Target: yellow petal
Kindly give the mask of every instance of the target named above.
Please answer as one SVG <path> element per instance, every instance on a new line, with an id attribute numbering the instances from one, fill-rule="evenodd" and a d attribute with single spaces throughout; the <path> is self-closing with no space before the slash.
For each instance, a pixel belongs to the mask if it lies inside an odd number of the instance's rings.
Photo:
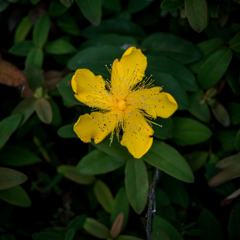
<path id="1" fill-rule="evenodd" d="M 106 90 L 104 81 L 101 75 L 95 76 L 90 70 L 86 69 L 78 69 L 73 77 L 71 81 L 73 91 L 75 92 L 75 97 L 81 102 L 91 107 L 94 107 L 102 109 L 107 109 L 111 108 L 112 102 L 112 97 Z"/>
<path id="2" fill-rule="evenodd" d="M 100 142 L 109 134 L 114 130 L 117 125 L 117 124 L 121 117 L 121 112 L 119 111 L 111 111 L 113 112 L 104 113 L 96 112 L 92 112 L 91 115 L 87 114 L 82 115 L 78 120 L 74 126 L 74 130 L 78 136 L 82 141 L 87 143 L 90 142 L 93 137 L 95 144 L 99 143 Z"/>
<path id="3" fill-rule="evenodd" d="M 134 105 L 135 107 L 143 110 L 148 114 L 154 118 L 158 116 L 163 118 L 167 118 L 171 116 L 177 109 L 178 105 L 174 98 L 169 94 L 164 92 L 159 92 L 163 89 L 160 87 L 152 87 L 154 88 L 147 89 L 143 89 L 131 92 L 128 96 L 126 102 L 130 105 Z"/>
<path id="4" fill-rule="evenodd" d="M 154 132 L 144 118 L 140 113 L 136 111 L 129 116 L 129 118 L 125 119 L 124 124 L 123 131 L 124 131 L 122 139 L 121 144 L 122 145 L 127 147 L 129 152 L 136 158 L 140 158 L 149 150 L 151 146 L 153 141 L 153 137 L 150 137 Z"/>
<path id="5" fill-rule="evenodd" d="M 147 59 L 142 53 L 140 49 L 136 49 L 135 47 L 132 47 L 125 51 L 125 52 L 120 60 L 120 62 L 117 58 L 113 63 L 112 68 L 112 72 L 111 81 L 112 91 L 115 96 L 120 99 L 126 96 L 133 86 L 142 80 L 145 75 L 145 71 L 147 66 Z"/>

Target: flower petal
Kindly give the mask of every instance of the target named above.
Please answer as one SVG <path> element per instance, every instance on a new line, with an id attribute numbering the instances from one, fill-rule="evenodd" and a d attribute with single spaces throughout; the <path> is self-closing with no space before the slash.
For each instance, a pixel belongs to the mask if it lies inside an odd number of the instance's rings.
<path id="1" fill-rule="evenodd" d="M 111 107 L 112 101 L 112 97 L 105 88 L 105 83 L 101 75 L 95 76 L 90 70 L 86 69 L 78 69 L 73 77 L 71 81 L 73 91 L 75 92 L 75 97 L 81 102 L 82 102 L 91 107 L 94 107 L 102 109 L 108 109 Z"/>
<path id="2" fill-rule="evenodd" d="M 87 143 L 90 142 L 93 137 L 95 144 L 96 144 L 100 142 L 109 134 L 113 131 L 117 125 L 118 122 L 121 117 L 120 111 L 110 111 L 112 112 L 104 113 L 96 112 L 92 112 L 91 115 L 87 114 L 82 115 L 78 120 L 74 126 L 74 130 L 78 136 L 82 141 Z"/>
<path id="3" fill-rule="evenodd" d="M 122 98 L 126 96 L 133 86 L 141 81 L 145 75 L 145 71 L 147 66 L 147 61 L 146 57 L 142 53 L 140 49 L 136 49 L 135 47 L 130 47 L 132 48 L 127 49 L 120 60 L 120 62 L 117 58 L 113 63 L 112 68 L 111 85 L 112 93 L 118 97 L 116 98 Z"/>
<path id="4" fill-rule="evenodd" d="M 140 158 L 149 150 L 151 146 L 153 141 L 153 137 L 149 137 L 155 132 L 153 130 L 146 121 L 144 117 L 138 112 L 137 111 L 133 113 L 132 112 L 131 116 L 124 121 L 123 131 L 124 131 L 122 139 L 121 144 L 122 145 L 127 147 L 129 152 L 136 158 Z"/>
<path id="5" fill-rule="evenodd" d="M 127 98 L 127 104 L 132 105 L 136 106 L 135 107 L 143 110 L 148 114 L 154 118 L 158 116 L 163 118 L 167 118 L 171 116 L 177 109 L 178 105 L 174 98 L 169 94 L 165 92 L 159 92 L 163 89 L 160 87 L 153 87 L 153 88 L 137 90 L 130 93 Z"/>

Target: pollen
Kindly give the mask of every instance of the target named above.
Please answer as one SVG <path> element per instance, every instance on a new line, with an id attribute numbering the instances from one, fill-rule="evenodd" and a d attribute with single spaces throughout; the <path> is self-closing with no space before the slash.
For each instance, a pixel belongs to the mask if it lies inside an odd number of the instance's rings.
<path id="1" fill-rule="evenodd" d="M 127 102 L 126 101 L 122 99 L 123 100 L 118 101 L 117 104 L 118 109 L 123 111 L 124 110 L 125 110 L 127 106 Z"/>

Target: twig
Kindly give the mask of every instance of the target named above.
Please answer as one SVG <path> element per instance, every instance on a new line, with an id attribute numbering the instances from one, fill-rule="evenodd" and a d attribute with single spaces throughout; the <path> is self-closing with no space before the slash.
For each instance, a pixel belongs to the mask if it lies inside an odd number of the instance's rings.
<path id="1" fill-rule="evenodd" d="M 156 168 L 156 170 L 155 174 L 153 178 L 152 184 L 151 184 L 148 196 L 149 196 L 149 200 L 147 216 L 147 225 L 146 229 L 147 235 L 147 240 L 151 240 L 151 226 L 152 218 L 152 214 L 156 212 L 155 207 L 153 211 L 152 207 L 153 203 L 155 200 L 155 188 L 159 173 L 159 168 Z"/>

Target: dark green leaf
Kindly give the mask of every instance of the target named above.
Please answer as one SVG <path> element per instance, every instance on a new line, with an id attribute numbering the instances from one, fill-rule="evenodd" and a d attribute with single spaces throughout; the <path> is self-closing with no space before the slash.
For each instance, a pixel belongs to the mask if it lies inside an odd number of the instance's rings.
<path id="1" fill-rule="evenodd" d="M 131 13 L 135 13 L 140 11 L 146 8 L 152 3 L 151 1 L 141 0 L 130 0 L 128 3 L 127 10 Z"/>
<path id="2" fill-rule="evenodd" d="M 46 14 L 44 14 L 38 19 L 33 29 L 33 41 L 36 47 L 40 47 L 41 49 L 45 43 L 47 39 L 49 30 L 50 30 L 50 20 L 48 15 Z"/>
<path id="3" fill-rule="evenodd" d="M 163 0 L 161 4 L 161 8 L 165 10 L 171 11 L 179 8 L 183 6 L 184 4 L 184 0 L 172 0 L 174 1 L 167 0 Z"/>
<path id="4" fill-rule="evenodd" d="M 156 167 L 170 175 L 180 180 L 187 182 L 192 182 L 194 181 L 194 177 L 192 172 L 189 166 L 185 160 L 178 151 L 169 145 L 161 141 L 154 140 L 152 146 L 148 152 L 143 156 L 143 159 L 150 164 Z"/>
<path id="5" fill-rule="evenodd" d="M 240 151 L 240 129 L 239 129 L 236 136 L 235 140 L 235 144 L 233 145 L 235 145 L 235 149 L 238 151 Z"/>
<path id="6" fill-rule="evenodd" d="M 209 154 L 208 152 L 202 151 L 195 151 L 184 155 L 185 158 L 193 171 L 195 171 L 199 169 L 204 165 L 208 158 Z"/>
<path id="7" fill-rule="evenodd" d="M 4 11 L 9 5 L 9 2 L 5 1 L 1 1 L 0 4 L 0 13 Z"/>
<path id="8" fill-rule="evenodd" d="M 153 124 L 152 129 L 153 127 L 154 132 L 154 136 L 162 140 L 168 139 L 172 137 L 173 133 L 173 123 L 172 118 L 162 119 L 164 118 L 157 118 L 154 122 L 160 125 L 161 125 L 161 127 L 157 125 Z"/>
<path id="9" fill-rule="evenodd" d="M 165 191 L 159 188 L 156 188 L 155 191 L 155 197 L 156 205 L 156 209 L 158 209 L 158 207 L 165 207 L 170 205 L 170 200 L 168 196 L 165 192 Z"/>
<path id="10" fill-rule="evenodd" d="M 207 27 L 208 19 L 208 13 L 207 4 L 205 0 L 185 0 L 185 9 L 189 23 L 194 30 L 199 33 L 204 29 Z"/>
<path id="11" fill-rule="evenodd" d="M 115 11 L 120 11 L 121 9 L 121 5 L 120 1 L 122 0 L 102 0 L 102 6 L 107 9 Z"/>
<path id="12" fill-rule="evenodd" d="M 74 0 L 60 0 L 62 4 L 68 8 L 72 5 L 73 1 Z"/>
<path id="13" fill-rule="evenodd" d="M 63 238 L 59 235 L 55 233 L 47 232 L 37 232 L 33 234 L 32 233 L 32 238 L 35 240 L 54 240 L 52 239 L 57 240 L 63 240 Z"/>
<path id="14" fill-rule="evenodd" d="M 76 1 L 78 5 L 81 10 L 82 13 L 93 25 L 98 26 L 100 23 L 102 14 L 101 5 L 101 0 L 76 0 Z"/>
<path id="15" fill-rule="evenodd" d="M 240 238 L 240 230 L 239 226 L 240 216 L 240 203 L 238 202 L 236 202 L 232 208 L 232 211 L 231 209 L 228 225 L 228 232 L 229 240 L 235 240 Z"/>
<path id="16" fill-rule="evenodd" d="M 235 139 L 237 132 L 236 130 L 226 129 L 221 129 L 214 131 L 214 135 L 220 143 L 224 151 L 230 151 L 228 152 L 234 151 L 234 145 Z"/>
<path id="17" fill-rule="evenodd" d="M 22 115 L 20 114 L 15 114 L 3 119 L 0 123 L 0 150 L 3 147 L 8 140 L 12 134 L 18 127 L 19 126 L 22 119 Z"/>
<path id="18" fill-rule="evenodd" d="M 239 74 L 238 70 L 233 68 L 229 67 L 225 74 L 225 75 L 227 82 L 232 90 L 234 94 L 239 95 L 240 93 L 240 85 L 238 79 L 239 81 Z"/>
<path id="19" fill-rule="evenodd" d="M 0 199 L 1 199 L 11 204 L 22 207 L 30 207 L 31 205 L 31 201 L 28 195 L 24 189 L 20 186 L 16 186 L 11 188 L 3 190 L 0 190 Z"/>
<path id="20" fill-rule="evenodd" d="M 65 239 L 66 240 L 72 240 L 75 234 L 75 233 L 74 229 L 69 229 L 66 234 Z"/>
<path id="21" fill-rule="evenodd" d="M 215 117 L 218 121 L 219 122 L 225 127 L 228 127 L 230 124 L 230 119 L 229 115 L 227 111 L 223 105 L 219 103 L 215 104 L 217 105 L 211 107 L 211 109 Z"/>
<path id="22" fill-rule="evenodd" d="M 240 163 L 240 153 L 236 154 L 230 156 L 223 159 L 218 162 L 217 161 L 216 167 L 221 169 L 225 169 L 235 164 Z"/>
<path id="23" fill-rule="evenodd" d="M 197 79 L 202 89 L 206 89 L 211 87 L 213 86 L 219 81 L 226 71 L 231 61 L 233 55 L 232 51 L 227 48 L 223 47 L 225 48 L 220 49 L 210 56 L 202 66 L 202 67 L 197 77 Z"/>
<path id="24" fill-rule="evenodd" d="M 58 126 L 61 125 L 62 119 L 59 107 L 57 103 L 51 99 L 48 99 L 49 104 L 50 103 L 52 110 L 53 116 L 51 124 L 54 126 Z"/>
<path id="25" fill-rule="evenodd" d="M 84 214 L 80 215 L 73 219 L 69 224 L 67 228 L 68 230 L 70 229 L 74 229 L 75 231 L 76 232 L 82 228 L 84 223 L 85 223 L 86 219 L 86 215 L 82 215 Z"/>
<path id="26" fill-rule="evenodd" d="M 0 163 L 11 166 L 22 166 L 34 164 L 42 161 L 37 155 L 31 152 L 25 148 L 18 146 L 14 146 L 6 145 L 0 152 Z"/>
<path id="27" fill-rule="evenodd" d="M 40 69 L 42 68 L 43 60 L 43 53 L 42 49 L 36 48 L 34 48 L 28 53 L 25 64 L 27 66 L 29 65 L 33 65 L 39 68 Z"/>
<path id="28" fill-rule="evenodd" d="M 127 194 L 130 203 L 136 213 L 141 214 L 145 207 L 147 203 L 147 198 L 146 194 L 148 193 L 148 177 L 146 167 L 144 162 L 140 159 L 131 158 L 129 159 L 128 159 L 125 171 L 125 182 Z"/>
<path id="29" fill-rule="evenodd" d="M 136 237 L 125 235 L 120 235 L 115 239 L 118 240 L 143 240 L 141 239 Z"/>
<path id="30" fill-rule="evenodd" d="M 170 239 L 166 233 L 166 232 L 160 229 L 154 229 L 151 234 L 151 240 L 160 240 L 158 239 L 165 240 L 170 240 Z"/>
<path id="31" fill-rule="evenodd" d="M 62 4 L 61 3 L 59 0 L 51 0 L 49 8 L 49 12 L 51 16 L 56 17 L 60 16 L 61 15 L 67 11 L 69 9 Z"/>
<path id="32" fill-rule="evenodd" d="M 52 109 L 50 103 L 44 98 L 40 98 L 42 99 L 38 99 L 36 103 L 36 112 L 41 121 L 47 124 L 50 124 L 52 121 L 53 116 Z"/>
<path id="33" fill-rule="evenodd" d="M 154 55 L 161 55 L 159 54 L 166 56 L 175 60 L 182 64 L 187 64 L 201 59 L 201 54 L 200 52 L 195 45 L 191 42 L 178 37 L 171 34 L 165 33 L 154 33 L 147 38 L 143 41 L 142 46 L 145 50 L 149 51 Z M 159 63 L 164 64 L 163 62 L 159 61 Z"/>
<path id="34" fill-rule="evenodd" d="M 15 44 L 20 42 L 24 40 L 26 38 L 32 27 L 32 24 L 30 20 L 29 16 L 27 16 L 23 18 L 17 28 L 15 34 L 14 38 L 14 42 Z"/>
<path id="35" fill-rule="evenodd" d="M 90 175 L 102 174 L 113 171 L 126 163 L 126 159 L 125 159 L 114 157 L 98 149 L 95 149 L 83 157 L 78 164 L 76 169 L 79 173 L 84 174 L 92 174 Z"/>
<path id="36" fill-rule="evenodd" d="M 240 31 L 230 40 L 229 44 L 231 49 L 232 49 L 237 52 L 240 52 Z"/>
<path id="37" fill-rule="evenodd" d="M 239 125 L 240 123 L 240 104 L 235 102 L 231 102 L 230 104 L 229 102 L 229 112 L 231 120 L 231 123 L 234 125 Z"/>
<path id="38" fill-rule="evenodd" d="M 211 137 L 212 133 L 210 129 L 206 126 L 199 122 L 195 120 L 183 117 L 173 117 L 174 127 L 173 139 L 177 144 L 182 146 L 191 145 L 197 144 L 205 141 Z"/>
<path id="39" fill-rule="evenodd" d="M 9 53 L 19 56 L 21 56 L 26 57 L 29 53 L 34 47 L 33 42 L 30 40 L 27 40 L 23 41 L 16 43 L 9 49 Z"/>
<path id="40" fill-rule="evenodd" d="M 25 67 L 25 73 L 27 80 L 27 81 L 30 87 L 34 90 L 36 90 L 38 88 L 42 87 L 43 91 L 45 88 L 45 83 L 44 78 L 41 72 L 36 66 L 30 65 Z"/>
<path id="41" fill-rule="evenodd" d="M 52 54 L 58 54 L 56 55 L 63 54 L 67 54 L 72 53 L 77 51 L 77 50 L 72 44 L 67 41 L 62 39 L 60 39 L 50 42 L 48 42 L 44 47 L 46 52 Z"/>
<path id="42" fill-rule="evenodd" d="M 60 128 L 57 133 L 58 133 L 59 136 L 65 138 L 76 138 L 77 136 L 73 129 L 74 124 L 69 124 L 67 125 L 66 125 Z"/>

